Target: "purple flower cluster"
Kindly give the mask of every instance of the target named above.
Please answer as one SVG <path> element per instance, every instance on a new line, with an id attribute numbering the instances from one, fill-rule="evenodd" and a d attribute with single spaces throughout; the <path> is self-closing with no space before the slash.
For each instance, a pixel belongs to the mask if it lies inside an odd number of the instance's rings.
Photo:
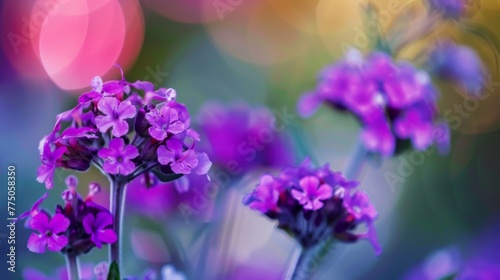
<path id="1" fill-rule="evenodd" d="M 42 164 L 38 170 L 38 181 L 45 184 L 48 190 L 53 187 L 53 177 L 56 168 L 64 168 L 79 171 L 87 171 L 92 163 L 111 176 L 119 176 L 131 179 L 149 170 L 159 174 L 161 178 L 168 181 L 193 172 L 197 174 L 206 174 L 211 164 L 206 154 L 197 152 L 195 143 L 200 140 L 197 133 L 190 128 L 190 116 L 185 106 L 175 101 L 176 94 L 175 90 L 161 88 L 155 91 L 153 83 L 142 81 L 130 83 L 124 79 L 103 83 L 101 78 L 95 77 L 92 81 L 92 90 L 80 96 L 76 107 L 57 116 L 55 125 L 51 133 L 43 138 L 39 147 Z"/>
<path id="2" fill-rule="evenodd" d="M 346 180 L 341 173 L 331 171 L 328 164 L 315 169 L 310 166 L 310 162 L 307 160 L 296 168 L 286 168 L 276 177 L 269 175 L 262 176 L 259 183 L 254 191 L 245 197 L 244 204 L 255 210 L 259 211 L 274 220 L 278 220 L 278 227 L 293 236 L 305 248 L 311 247 L 329 238 L 333 238 L 340 241 L 353 242 L 362 238 L 367 239 L 371 242 L 377 254 L 381 251 L 373 223 L 378 214 L 363 191 L 352 191 L 359 183 Z M 354 228 L 364 223 L 368 229 L 366 233 L 353 233 Z"/>
<path id="3" fill-rule="evenodd" d="M 285 165 L 291 164 L 293 159 L 289 151 L 290 143 L 286 141 L 285 135 L 281 132 L 284 130 L 283 124 L 278 124 L 274 115 L 269 109 L 264 107 L 256 108 L 252 108 L 248 105 L 244 103 L 235 103 L 229 106 L 225 106 L 218 103 L 208 103 L 203 106 L 198 117 L 201 132 L 208 141 L 209 146 L 207 151 L 212 161 L 220 168 L 229 170 L 232 174 L 236 170 L 241 174 L 245 174 L 252 169 L 260 167 L 280 168 Z"/>
<path id="4" fill-rule="evenodd" d="M 28 218 L 27 225 L 33 230 L 38 231 L 31 234 L 27 245 L 29 250 L 36 253 L 44 253 L 47 249 L 51 251 L 60 251 L 66 254 L 78 255 L 89 252 L 93 247 L 101 248 L 103 243 L 109 244 L 114 243 L 117 239 L 115 232 L 112 229 L 112 215 L 107 209 L 93 202 L 94 195 L 100 191 L 100 186 L 96 183 L 89 184 L 89 193 L 85 199 L 75 190 L 78 183 L 76 177 L 70 176 L 66 179 L 67 189 L 62 192 L 62 197 L 64 201 L 64 205 L 57 205 L 55 213 L 52 217 L 47 211 L 40 209 L 40 205 L 47 196 L 46 194 L 35 203 L 30 211 L 22 214 L 18 219 Z"/>
<path id="5" fill-rule="evenodd" d="M 370 151 L 387 157 L 404 149 L 409 141 L 416 150 L 425 150 L 435 142 L 442 151 L 447 149 L 449 142 L 449 131 L 447 125 L 441 122 L 436 122 L 438 115 L 436 104 L 437 92 L 433 86 L 427 73 L 414 68 L 411 64 L 404 62 L 395 63 L 388 55 L 380 52 L 374 52 L 364 58 L 357 50 L 350 50 L 345 59 L 325 68 L 320 74 L 319 82 L 315 91 L 307 93 L 300 99 L 298 106 L 299 113 L 305 117 L 311 116 L 323 101 L 340 110 L 348 111 L 355 115 L 363 125 L 362 139 L 365 147 Z"/>

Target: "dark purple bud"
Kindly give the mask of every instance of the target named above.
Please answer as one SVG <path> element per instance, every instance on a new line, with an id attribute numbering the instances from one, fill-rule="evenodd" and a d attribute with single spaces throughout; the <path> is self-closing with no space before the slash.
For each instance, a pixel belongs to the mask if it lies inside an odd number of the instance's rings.
<path id="1" fill-rule="evenodd" d="M 72 159 L 65 161 L 62 163 L 64 168 L 72 169 L 78 171 L 83 172 L 87 171 L 90 167 L 90 162 L 89 160 L 81 159 Z"/>
<path id="2" fill-rule="evenodd" d="M 146 109 L 142 108 L 138 110 L 135 120 L 135 129 L 136 133 L 142 137 L 149 137 L 148 128 L 149 124 L 145 117 L 146 113 Z"/>
<path id="3" fill-rule="evenodd" d="M 146 142 L 142 150 L 140 155 L 143 161 L 147 162 L 151 162 L 156 161 L 157 155 L 157 151 L 160 143 L 159 142 L 152 139 L 150 141 Z"/>

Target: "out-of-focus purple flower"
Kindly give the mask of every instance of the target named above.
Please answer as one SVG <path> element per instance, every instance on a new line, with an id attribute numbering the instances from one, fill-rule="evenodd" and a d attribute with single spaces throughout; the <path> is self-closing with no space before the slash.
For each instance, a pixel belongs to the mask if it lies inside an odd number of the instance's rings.
<path id="1" fill-rule="evenodd" d="M 432 9 L 437 11 L 445 15 L 446 17 L 455 19 L 458 18 L 464 14 L 466 9 L 466 1 L 468 0 L 429 0 L 429 4 Z"/>
<path id="2" fill-rule="evenodd" d="M 428 63 L 431 71 L 443 79 L 451 81 L 457 84 L 467 91 L 472 97 L 480 92 L 482 86 L 481 79 L 485 72 L 485 66 L 475 50 L 467 46 L 456 44 L 450 41 L 446 41 L 436 45 L 430 55 Z"/>
<path id="3" fill-rule="evenodd" d="M 126 120 L 135 116 L 137 112 L 135 107 L 128 101 L 120 102 L 117 98 L 113 97 L 107 97 L 100 99 L 98 105 L 98 109 L 106 115 L 100 115 L 95 117 L 96 126 L 101 132 L 105 132 L 111 127 L 113 136 L 118 137 L 122 136 L 128 133 L 129 126 Z"/>
<path id="4" fill-rule="evenodd" d="M 406 141 L 410 141 L 416 150 L 424 150 L 434 143 L 433 130 L 438 115 L 436 106 L 437 92 L 431 83 L 429 75 L 425 72 L 417 69 L 407 62 L 396 63 L 386 54 L 379 52 L 374 52 L 365 57 L 358 50 L 352 50 L 346 54 L 346 58 L 328 67 L 321 71 L 316 90 L 303 95 L 298 104 L 298 112 L 304 117 L 309 117 L 316 111 L 321 103 L 325 103 L 342 111 L 347 111 L 355 115 L 363 126 L 362 133 L 362 138 L 364 145 L 368 151 L 380 154 L 386 157 L 393 155 L 395 151 L 401 151 Z"/>
<path id="5" fill-rule="evenodd" d="M 264 175 L 254 191 L 244 198 L 243 203 L 273 219 L 278 221 L 278 227 L 292 235 L 303 247 L 308 248 L 316 245 L 332 237 L 339 241 L 352 242 L 362 239 L 368 239 L 372 244 L 377 254 L 381 253 L 373 223 L 378 214 L 365 193 L 359 192 L 350 193 L 358 182 L 349 181 L 340 173 L 331 171 L 328 165 L 313 169 L 307 159 L 302 165 L 296 168 L 285 168 L 277 178 L 269 175 Z M 366 224 L 368 231 L 364 233 L 354 233 L 353 231 L 359 224 Z"/>
<path id="6" fill-rule="evenodd" d="M 242 175 L 258 167 L 279 168 L 293 163 L 293 158 L 290 149 L 290 144 L 286 139 L 283 131 L 288 121 L 286 111 L 280 111 L 274 116 L 272 111 L 264 107 L 258 108 L 252 108 L 244 103 L 237 103 L 227 106 L 217 103 L 207 103 L 202 108 L 198 116 L 198 121 L 202 135 L 209 141 L 206 150 L 214 164 L 221 169 L 225 169 L 232 174 Z"/>
<path id="7" fill-rule="evenodd" d="M 152 137 L 160 141 L 164 140 L 170 134 L 177 134 L 181 132 L 185 129 L 184 123 L 179 120 L 178 114 L 176 110 L 171 108 L 167 105 L 165 105 L 159 109 L 154 109 L 147 113 L 145 117 L 151 125 L 149 132 Z"/>
<path id="8" fill-rule="evenodd" d="M 104 171 L 113 174 L 117 174 L 128 175 L 132 173 L 135 168 L 135 164 L 131 160 L 135 158 L 139 155 L 138 151 L 136 147 L 132 145 L 125 145 L 123 138 L 116 138 L 111 140 L 109 144 L 109 148 L 105 148 L 101 149 L 98 153 L 99 157 L 105 160 L 103 167 Z"/>
<path id="9" fill-rule="evenodd" d="M 62 234 L 66 231 L 70 224 L 70 220 L 60 214 L 56 214 L 51 219 L 46 213 L 39 213 L 30 220 L 30 228 L 39 232 L 38 234 L 32 233 L 29 238 L 27 247 L 31 251 L 37 253 L 44 253 L 46 249 L 53 251 L 61 251 L 65 247 L 68 242 L 68 238 Z"/>
<path id="10" fill-rule="evenodd" d="M 115 232 L 111 229 L 112 225 L 112 214 L 105 212 L 100 212 L 95 216 L 90 213 L 85 216 L 83 220 L 83 225 L 86 232 L 91 235 L 91 239 L 98 248 L 102 248 L 102 243 L 108 243 L 108 244 L 116 242 L 117 238 Z"/>
<path id="11" fill-rule="evenodd" d="M 157 151 L 158 155 L 158 161 L 163 165 L 169 165 L 173 172 L 180 174 L 190 174 L 192 169 L 198 165 L 198 157 L 192 148 L 185 148 L 181 141 L 175 138 L 172 138 L 166 142 L 165 146 L 160 146 Z"/>
<path id="12" fill-rule="evenodd" d="M 277 210 L 278 203 L 280 192 L 281 182 L 276 179 L 270 175 L 262 176 L 258 185 L 254 191 L 253 194 L 246 203 L 253 209 L 257 210 L 263 213 L 273 210 Z"/>

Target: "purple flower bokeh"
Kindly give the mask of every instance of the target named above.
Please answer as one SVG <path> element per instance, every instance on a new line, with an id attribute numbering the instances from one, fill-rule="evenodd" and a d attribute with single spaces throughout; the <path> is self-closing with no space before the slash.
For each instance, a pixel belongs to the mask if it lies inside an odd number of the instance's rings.
<path id="1" fill-rule="evenodd" d="M 445 41 L 436 45 L 430 54 L 428 63 L 432 73 L 443 79 L 453 82 L 464 88 L 471 97 L 476 97 L 480 94 L 482 87 L 482 78 L 485 73 L 485 67 L 477 52 L 473 49 L 467 46 L 456 44 L 451 41 Z"/>
<path id="2" fill-rule="evenodd" d="M 438 114 L 436 105 L 437 91 L 433 86 L 429 76 L 426 72 L 416 69 L 410 64 L 406 62 L 395 63 L 388 55 L 380 52 L 374 52 L 365 57 L 358 50 L 350 50 L 344 59 L 322 70 L 316 90 L 303 95 L 298 104 L 298 112 L 304 117 L 309 117 L 318 109 L 321 104 L 325 103 L 339 110 L 350 112 L 356 116 L 363 126 L 361 137 L 365 147 L 368 151 L 388 157 L 405 149 L 408 141 L 417 151 L 425 150 L 435 143 L 439 147 L 448 145 L 449 136 L 445 134 L 450 132 L 443 127 L 444 122 L 437 122 Z M 445 147 L 439 151 L 446 151 Z"/>
<path id="3" fill-rule="evenodd" d="M 244 103 L 235 103 L 226 106 L 221 103 L 207 103 L 202 107 L 198 116 L 200 131 L 207 143 L 204 149 L 218 168 L 227 170 L 232 174 L 243 175 L 256 168 L 279 168 L 293 163 L 293 157 L 290 144 L 284 131 L 284 124 L 279 124 L 279 120 L 274 116 L 272 111 L 265 107 L 253 108 Z"/>

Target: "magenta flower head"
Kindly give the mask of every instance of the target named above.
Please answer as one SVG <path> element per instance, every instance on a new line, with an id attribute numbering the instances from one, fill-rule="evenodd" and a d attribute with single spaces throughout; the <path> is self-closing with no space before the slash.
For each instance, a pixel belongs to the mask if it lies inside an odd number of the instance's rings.
<path id="1" fill-rule="evenodd" d="M 42 165 L 38 170 L 37 180 L 50 189 L 54 186 L 54 173 L 57 168 L 62 168 L 85 172 L 93 165 L 115 181 L 128 182 L 145 172 L 152 171 L 164 182 L 174 180 L 193 171 L 197 174 L 206 175 L 211 164 L 207 155 L 198 151 L 194 143 L 200 141 L 198 134 L 190 128 L 190 116 L 185 106 L 176 101 L 177 94 L 175 90 L 162 88 L 155 90 L 153 84 L 145 81 L 127 82 L 123 76 L 121 80 L 103 82 L 101 78 L 96 77 L 91 81 L 92 90 L 81 95 L 76 107 L 58 115 L 52 131 L 42 139 L 39 149 Z"/>
<path id="2" fill-rule="evenodd" d="M 303 95 L 298 104 L 298 111 L 304 117 L 309 117 L 316 111 L 321 104 L 325 103 L 336 109 L 353 114 L 363 126 L 361 136 L 365 147 L 368 151 L 388 157 L 397 152 L 401 152 L 410 147 L 422 151 L 435 144 L 444 152 L 449 143 L 449 132 L 445 123 L 438 121 L 438 115 L 436 103 L 438 93 L 431 83 L 430 77 L 426 72 L 414 68 L 411 64 L 404 62 L 396 63 L 386 54 L 379 52 L 374 52 L 365 58 L 358 50 L 351 50 L 344 59 L 326 68 L 320 73 L 319 82 L 316 90 Z"/>
<path id="3" fill-rule="evenodd" d="M 243 175 L 256 168 L 278 168 L 294 163 L 290 151 L 290 144 L 284 132 L 286 124 L 290 121 L 289 116 L 296 117 L 284 111 L 272 111 L 265 107 L 253 108 L 244 103 L 237 103 L 227 106 L 217 103 L 208 103 L 202 107 L 198 117 L 198 121 L 201 133 L 207 140 L 206 150 L 211 159 L 219 169 L 224 169 L 235 175 Z"/>
<path id="4" fill-rule="evenodd" d="M 346 180 L 341 173 L 331 171 L 327 164 L 319 168 L 312 168 L 310 162 L 307 160 L 296 168 L 285 168 L 278 176 L 264 175 L 253 192 L 247 195 L 243 202 L 251 208 L 260 212 L 272 219 L 278 221 L 278 227 L 292 236 L 305 248 L 314 246 L 332 237 L 337 241 L 354 242 L 360 239 L 366 239 L 371 242 L 377 254 L 381 251 L 373 224 L 377 216 L 377 212 L 364 192 L 354 191 L 357 182 Z M 353 232 L 361 224 L 366 225 L 367 229 L 366 233 Z"/>
<path id="5" fill-rule="evenodd" d="M 66 180 L 67 189 L 62 192 L 63 205 L 57 205 L 54 216 L 51 216 L 47 210 L 40 209 L 40 205 L 46 197 L 45 195 L 33 205 L 31 211 L 23 214 L 19 218 L 29 217 L 28 223 L 28 227 L 38 232 L 31 235 L 28 241 L 28 250 L 38 253 L 44 253 L 46 249 L 53 251 L 59 251 L 65 254 L 81 255 L 88 252 L 94 247 L 101 248 L 103 243 L 114 243 L 116 240 L 116 235 L 111 228 L 112 228 L 111 214 L 107 209 L 93 202 L 93 197 L 99 189 L 94 182 L 89 185 L 89 195 L 84 199 L 76 190 L 78 182 L 74 176 L 69 176 Z"/>

